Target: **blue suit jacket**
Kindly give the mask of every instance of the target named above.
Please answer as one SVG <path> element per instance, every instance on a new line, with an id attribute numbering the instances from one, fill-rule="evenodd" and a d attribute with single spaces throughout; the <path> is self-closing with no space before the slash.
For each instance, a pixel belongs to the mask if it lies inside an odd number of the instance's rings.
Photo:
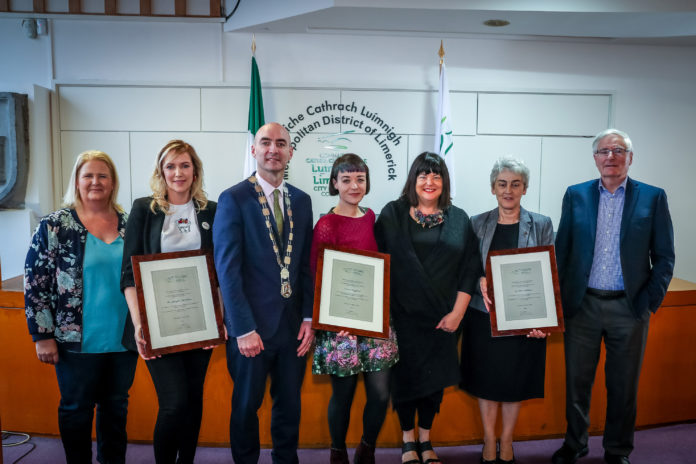
<path id="1" fill-rule="evenodd" d="M 631 309 L 637 318 L 643 318 L 648 311 L 656 312 L 663 299 L 672 277 L 674 262 L 673 227 L 664 190 L 627 178 L 624 207 L 620 233 L 620 257 L 625 289 Z M 599 200 L 599 179 L 568 187 L 563 200 L 562 213 L 556 239 L 556 253 L 564 314 L 568 319 L 578 311 L 587 288 L 593 260 Z"/>
<path id="2" fill-rule="evenodd" d="M 553 244 L 553 227 L 551 219 L 549 217 L 521 208 L 520 213 L 518 241 L 517 247 L 522 248 L 550 245 Z M 471 220 L 473 229 L 479 239 L 479 247 L 484 272 L 491 242 L 497 226 L 499 214 L 499 210 L 497 207 L 492 210 L 472 217 Z M 479 286 L 477 286 L 477 292 L 473 295 L 469 306 L 482 311 L 487 312 L 482 297 Z"/>
<path id="3" fill-rule="evenodd" d="M 313 280 L 310 273 L 310 252 L 312 237 L 312 210 L 310 196 L 287 183 L 294 221 L 294 239 L 289 270 L 292 296 L 286 299 L 281 296 L 280 271 L 258 199 L 256 191 L 247 179 L 238 184 L 226 190 L 220 195 L 213 228 L 213 235 L 215 264 L 225 309 L 225 323 L 230 337 L 236 337 L 256 330 L 263 340 L 273 337 L 277 330 L 284 311 L 290 311 L 289 318 L 298 330 L 303 318 L 311 318 L 313 303 Z M 284 242 L 287 243 L 290 226 L 286 210 L 284 226 Z M 275 223 L 271 222 L 275 232 Z"/>

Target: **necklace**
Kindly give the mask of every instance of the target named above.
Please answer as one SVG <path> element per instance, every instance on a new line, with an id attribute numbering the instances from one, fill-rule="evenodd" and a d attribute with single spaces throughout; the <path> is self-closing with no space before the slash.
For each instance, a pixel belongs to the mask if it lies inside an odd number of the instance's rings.
<path id="1" fill-rule="evenodd" d="M 425 228 L 425 227 L 432 228 L 438 226 L 444 222 L 444 214 L 442 210 L 437 211 L 436 213 L 430 214 L 425 214 L 415 207 L 414 208 L 414 214 L 416 222 Z"/>
<path id="2" fill-rule="evenodd" d="M 288 238 L 283 259 L 281 259 L 280 249 L 274 233 L 272 227 L 270 219 L 271 214 L 266 197 L 255 176 L 253 175 L 248 179 L 252 184 L 257 194 L 258 200 L 262 209 L 264 219 L 278 264 L 280 268 L 281 287 L 280 292 L 284 298 L 288 298 L 292 295 L 292 290 L 289 279 L 290 275 L 289 268 L 291 261 L 292 246 L 294 237 L 294 224 L 289 193 L 288 192 L 287 185 L 283 184 L 283 196 L 285 203 L 288 220 L 290 226 Z"/>

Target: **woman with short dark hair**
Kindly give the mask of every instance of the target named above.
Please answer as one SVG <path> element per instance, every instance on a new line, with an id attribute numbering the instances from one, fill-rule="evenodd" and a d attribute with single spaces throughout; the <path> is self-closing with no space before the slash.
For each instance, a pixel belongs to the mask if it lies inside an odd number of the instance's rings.
<path id="1" fill-rule="evenodd" d="M 317 331 L 313 367 L 313 374 L 331 374 L 332 394 L 328 408 L 329 429 L 331 437 L 331 450 L 330 463 L 347 464 L 348 458 L 345 441 L 350 418 L 350 412 L 359 373 L 363 373 L 367 401 L 363 413 L 363 433 L 354 458 L 355 463 L 371 464 L 375 462 L 374 454 L 377 437 L 384 421 L 389 399 L 389 380 L 390 368 L 399 358 L 394 332 L 390 330 L 390 339 L 380 339 L 362 336 L 353 336 L 344 331 L 338 332 Z M 323 245 L 338 245 L 360 250 L 377 251 L 377 245 L 374 236 L 375 213 L 368 208 L 361 207 L 359 203 L 368 192 L 370 187 L 369 170 L 363 159 L 350 153 L 341 156 L 334 161 L 329 186 L 330 194 L 339 197 L 338 204 L 318 221 L 314 230 L 311 254 L 312 271 L 314 276 L 319 252 Z"/>

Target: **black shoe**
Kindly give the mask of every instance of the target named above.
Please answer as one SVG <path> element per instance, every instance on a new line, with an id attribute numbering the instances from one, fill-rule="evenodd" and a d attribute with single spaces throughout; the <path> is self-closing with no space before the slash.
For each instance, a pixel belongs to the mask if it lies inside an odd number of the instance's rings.
<path id="1" fill-rule="evenodd" d="M 579 450 L 575 450 L 565 443 L 552 455 L 551 462 L 554 464 L 573 464 L 580 458 L 588 454 L 588 447 L 585 447 Z"/>
<path id="2" fill-rule="evenodd" d="M 497 464 L 515 464 L 514 453 L 514 448 L 513 451 L 513 458 L 510 460 L 504 460 L 500 458 L 500 452 L 498 452 Z M 500 442 L 498 442 L 498 446 L 500 447 Z"/>
<path id="3" fill-rule="evenodd" d="M 330 448 L 330 464 L 349 464 L 349 461 L 347 451 L 345 448 L 340 449 L 334 448 Z"/>
<path id="4" fill-rule="evenodd" d="M 604 457 L 605 462 L 609 464 L 630 464 L 630 462 L 627 456 L 615 455 L 605 452 Z"/>
<path id="5" fill-rule="evenodd" d="M 418 446 L 419 446 L 420 454 L 423 464 L 437 463 L 441 462 L 439 458 L 435 458 L 425 459 L 423 456 L 423 452 L 426 451 L 433 451 L 434 454 L 434 451 L 432 445 L 430 441 L 427 441 L 423 442 L 419 442 Z"/>
<path id="6" fill-rule="evenodd" d="M 417 459 L 412 459 L 408 461 L 403 462 L 403 455 L 409 452 L 414 451 L 419 456 L 419 452 L 418 443 L 411 441 L 413 442 L 404 442 L 402 445 L 402 464 L 421 464 L 420 457 Z"/>
<path id="7" fill-rule="evenodd" d="M 490 460 L 484 459 L 483 454 L 483 449 L 485 446 L 485 442 L 483 447 L 482 448 L 480 460 L 480 464 L 497 464 L 498 462 L 498 447 L 499 443 L 497 441 L 496 443 L 496 458 L 492 460 Z"/>
<path id="8" fill-rule="evenodd" d="M 375 447 L 368 444 L 362 439 L 360 443 L 357 447 L 354 456 L 354 464 L 375 464 Z"/>

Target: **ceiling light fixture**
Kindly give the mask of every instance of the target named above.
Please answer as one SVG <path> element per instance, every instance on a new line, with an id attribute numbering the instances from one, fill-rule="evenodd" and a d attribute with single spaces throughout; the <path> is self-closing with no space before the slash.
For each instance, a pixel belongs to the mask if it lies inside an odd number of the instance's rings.
<path id="1" fill-rule="evenodd" d="M 507 26 L 511 23 L 509 21 L 500 19 L 491 19 L 483 22 L 484 26 L 495 27 L 502 27 Z"/>

